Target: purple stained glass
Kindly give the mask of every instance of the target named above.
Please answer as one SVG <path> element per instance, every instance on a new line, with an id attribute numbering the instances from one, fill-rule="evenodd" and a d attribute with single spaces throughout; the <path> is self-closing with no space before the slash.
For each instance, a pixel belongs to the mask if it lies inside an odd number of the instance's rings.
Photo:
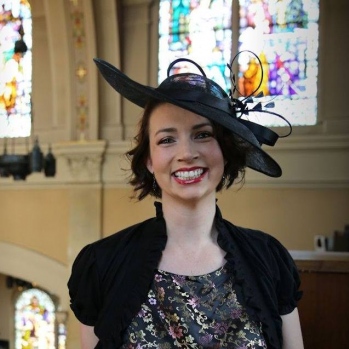
<path id="1" fill-rule="evenodd" d="M 240 12 L 239 51 L 252 51 L 257 55 L 262 64 L 264 76 L 259 90 L 255 91 L 261 80 L 261 73 L 256 57 L 248 53 L 243 53 L 238 57 L 239 63 L 239 70 L 238 87 L 242 96 L 246 96 L 252 93 L 256 94 L 262 89 L 267 103 L 272 97 L 278 109 L 274 111 L 283 115 L 294 125 L 312 125 L 316 123 L 317 113 L 318 35 L 319 0 L 239 0 Z M 270 124 L 278 125 L 277 119 Z"/>
<path id="2" fill-rule="evenodd" d="M 34 288 L 23 291 L 16 300 L 15 309 L 15 349 L 25 349 L 29 348 L 46 349 L 56 349 L 56 327 L 56 317 L 55 313 L 56 311 L 54 303 L 49 295 L 45 292 L 37 288 Z"/>

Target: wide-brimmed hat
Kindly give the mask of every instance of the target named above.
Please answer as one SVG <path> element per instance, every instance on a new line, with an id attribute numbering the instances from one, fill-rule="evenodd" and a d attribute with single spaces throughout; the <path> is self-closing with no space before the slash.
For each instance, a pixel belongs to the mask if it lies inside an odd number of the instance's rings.
<path id="1" fill-rule="evenodd" d="M 143 108 L 147 105 L 148 102 L 154 99 L 170 103 L 195 113 L 223 126 L 229 130 L 236 136 L 244 141 L 248 142 L 251 146 L 247 156 L 247 167 L 248 167 L 272 177 L 280 177 L 282 173 L 281 169 L 277 162 L 261 148 L 262 143 L 273 146 L 279 137 L 276 133 L 266 127 L 260 125 L 237 116 L 249 113 L 246 103 L 230 96 L 215 82 L 207 77 L 201 67 L 195 62 L 185 58 L 178 59 L 171 63 L 168 69 L 168 77 L 156 88 L 138 83 L 124 74 L 118 69 L 109 63 L 101 59 L 94 59 L 99 70 L 107 82 L 118 92 L 124 97 L 135 104 Z M 171 68 L 179 61 L 187 61 L 194 64 L 200 71 L 202 75 L 194 73 L 183 73 L 170 75 Z M 253 112 L 263 111 L 260 106 Z"/>

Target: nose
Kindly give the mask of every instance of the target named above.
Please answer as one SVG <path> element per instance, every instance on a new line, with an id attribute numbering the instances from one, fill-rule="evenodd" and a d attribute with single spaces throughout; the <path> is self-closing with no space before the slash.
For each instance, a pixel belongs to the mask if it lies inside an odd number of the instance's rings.
<path id="1" fill-rule="evenodd" d="M 178 161 L 186 162 L 190 162 L 198 158 L 198 154 L 195 145 L 191 140 L 181 141 L 178 153 Z"/>

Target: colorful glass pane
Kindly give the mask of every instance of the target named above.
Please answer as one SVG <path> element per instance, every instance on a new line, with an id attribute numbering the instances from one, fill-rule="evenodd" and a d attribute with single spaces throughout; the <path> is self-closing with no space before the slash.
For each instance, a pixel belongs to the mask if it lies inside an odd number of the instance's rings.
<path id="1" fill-rule="evenodd" d="M 159 19 L 159 70 L 158 81 L 161 82 L 167 77 L 167 69 L 170 63 L 179 58 L 188 58 L 193 60 L 203 68 L 207 76 L 213 79 L 226 89 L 230 86 L 229 81 L 229 72 L 226 68 L 226 64 L 231 61 L 232 32 L 231 27 L 232 0 L 160 0 Z M 188 71 L 186 69 L 195 70 L 195 66 L 182 62 L 175 65 L 175 70 L 170 73 L 178 73 Z"/>
<path id="2" fill-rule="evenodd" d="M 258 59 L 251 54 L 243 53 L 238 56 L 239 70 L 238 89 L 243 96 L 247 96 L 254 92 L 261 81 L 261 85 L 258 91 L 263 91 L 265 96 L 262 101 L 266 103 L 272 100 L 276 102 L 273 111 L 284 116 L 294 125 L 316 125 L 317 115 L 318 35 L 319 0 L 239 0 L 240 14 L 239 51 L 250 50 L 257 55 L 263 67 L 264 78 L 261 80 L 261 71 L 258 65 Z M 282 120 L 272 117 L 266 118 L 264 113 L 262 119 L 257 121 L 269 125 L 283 125 Z M 253 115 L 249 115 L 249 119 L 253 121 Z"/>
<path id="3" fill-rule="evenodd" d="M 0 0 L 0 138 L 7 137 L 29 137 L 31 130 L 31 103 L 32 81 L 32 25 L 31 8 L 29 2 L 25 0 Z"/>
<path id="4" fill-rule="evenodd" d="M 15 307 L 15 349 L 56 349 L 55 340 L 55 307 L 52 300 L 48 294 L 38 289 L 33 288 L 22 292 L 17 301 Z"/>
<path id="5" fill-rule="evenodd" d="M 63 323 L 59 323 L 58 326 L 58 349 L 66 349 L 67 334 L 66 325 Z"/>

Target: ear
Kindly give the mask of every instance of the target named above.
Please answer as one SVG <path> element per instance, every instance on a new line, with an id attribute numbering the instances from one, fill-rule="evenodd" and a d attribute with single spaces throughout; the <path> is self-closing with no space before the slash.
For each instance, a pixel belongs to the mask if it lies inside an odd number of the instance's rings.
<path id="1" fill-rule="evenodd" d="M 146 162 L 146 164 L 148 171 L 152 174 L 153 174 L 153 170 L 152 161 L 150 157 L 149 156 Z"/>

